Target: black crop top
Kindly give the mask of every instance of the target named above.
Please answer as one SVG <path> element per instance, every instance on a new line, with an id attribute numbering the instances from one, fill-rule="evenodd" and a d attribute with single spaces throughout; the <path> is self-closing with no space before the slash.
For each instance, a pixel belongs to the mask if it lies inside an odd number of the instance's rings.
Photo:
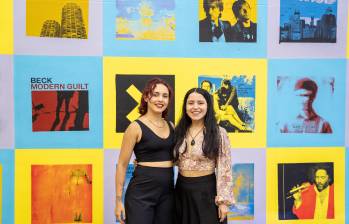
<path id="1" fill-rule="evenodd" d="M 134 145 L 134 151 L 136 158 L 137 162 L 151 162 L 168 161 L 172 161 L 173 159 L 174 135 L 174 131 L 172 126 L 167 120 L 170 130 L 169 136 L 165 140 L 157 135 L 147 126 L 143 122 L 139 120 L 134 120 L 140 125 L 142 132 L 142 136 L 139 142 Z"/>

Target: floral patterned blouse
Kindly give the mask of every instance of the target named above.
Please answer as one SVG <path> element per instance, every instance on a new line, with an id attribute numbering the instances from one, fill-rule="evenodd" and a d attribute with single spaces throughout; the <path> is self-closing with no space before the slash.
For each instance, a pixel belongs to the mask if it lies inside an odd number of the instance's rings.
<path id="1" fill-rule="evenodd" d="M 195 145 L 190 148 L 188 147 L 186 151 L 185 150 L 186 141 L 180 146 L 179 151 L 178 167 L 180 172 L 183 171 L 214 171 L 216 167 L 217 189 L 217 195 L 215 199 L 217 205 L 221 204 L 230 205 L 235 203 L 233 196 L 233 189 L 231 159 L 230 142 L 225 128 L 219 127 L 221 138 L 221 152 L 216 160 L 212 160 L 204 156 L 202 150 L 202 144 L 204 135 L 201 132 L 195 139 Z"/>

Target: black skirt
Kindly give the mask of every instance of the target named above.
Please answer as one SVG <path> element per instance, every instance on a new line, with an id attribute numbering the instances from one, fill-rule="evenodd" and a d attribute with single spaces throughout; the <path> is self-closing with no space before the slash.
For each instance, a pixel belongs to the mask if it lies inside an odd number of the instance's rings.
<path id="1" fill-rule="evenodd" d="M 205 176 L 197 177 L 185 177 L 179 174 L 178 175 L 177 181 L 175 189 L 175 224 L 212 224 L 227 223 L 227 219 L 223 222 L 219 222 L 218 213 L 218 207 L 215 203 L 216 189 L 216 178 L 215 174 Z"/>

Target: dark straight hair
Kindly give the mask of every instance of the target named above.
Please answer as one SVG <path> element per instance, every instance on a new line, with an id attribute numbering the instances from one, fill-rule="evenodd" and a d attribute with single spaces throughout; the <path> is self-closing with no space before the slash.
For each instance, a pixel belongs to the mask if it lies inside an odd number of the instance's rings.
<path id="1" fill-rule="evenodd" d="M 207 110 L 206 114 L 204 118 L 204 139 L 202 145 L 202 149 L 204 156 L 210 159 L 215 159 L 218 157 L 221 146 L 221 138 L 219 132 L 219 127 L 216 120 L 213 105 L 213 98 L 206 90 L 199 88 L 191 88 L 186 94 L 184 98 L 182 109 L 182 114 L 180 119 L 175 129 L 175 141 L 176 143 L 174 149 L 174 160 L 177 161 L 179 157 L 179 149 L 185 139 L 187 133 L 189 129 L 192 122 L 190 117 L 186 114 L 186 106 L 189 95 L 195 92 L 202 95 L 205 99 L 207 103 Z M 187 149 L 187 144 L 185 147 L 185 152 Z"/>

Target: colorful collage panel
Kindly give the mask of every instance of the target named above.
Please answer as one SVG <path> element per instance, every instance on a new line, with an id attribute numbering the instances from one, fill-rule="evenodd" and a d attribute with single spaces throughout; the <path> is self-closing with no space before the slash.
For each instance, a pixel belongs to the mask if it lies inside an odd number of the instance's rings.
<path id="1" fill-rule="evenodd" d="M 102 147 L 102 70 L 101 59 L 96 57 L 45 57 L 15 56 L 15 98 L 18 100 L 15 102 L 16 120 L 16 148 L 23 148 L 37 147 L 41 148 L 50 147 L 54 148 L 67 147 Z"/>
<path id="2" fill-rule="evenodd" d="M 233 192 L 236 204 L 230 207 L 230 210 L 228 214 L 228 222 L 232 224 L 247 224 L 258 223 L 262 224 L 265 223 L 266 217 L 266 210 L 265 203 L 266 199 L 265 190 L 266 192 L 265 185 L 266 182 L 265 177 L 265 171 L 266 167 L 265 160 L 265 149 L 231 149 L 232 161 L 233 183 Z"/>
<path id="3" fill-rule="evenodd" d="M 120 148 L 123 132 L 128 124 L 138 117 L 137 109 L 141 96 L 139 87 L 144 86 L 145 81 L 156 76 L 165 79 L 171 84 L 173 76 L 175 81 L 174 90 L 175 94 L 173 106 L 174 110 L 174 124 L 178 121 L 181 115 L 181 109 L 185 93 L 192 87 L 199 86 L 204 79 L 209 81 L 213 86 L 211 93 L 220 97 L 217 110 L 222 116 L 219 120 L 229 133 L 233 148 L 265 147 L 266 143 L 266 138 L 265 134 L 266 126 L 266 60 L 213 59 L 171 59 L 149 58 L 112 58 L 106 57 L 104 63 L 104 148 Z M 223 95 L 215 93 L 225 88 L 220 88 L 223 80 L 229 80 L 230 84 L 229 91 Z M 222 108 L 224 101 L 228 102 L 229 107 Z M 129 102 L 127 111 L 122 111 L 125 109 L 125 101 Z M 137 79 L 144 77 L 142 86 Z M 235 95 L 234 100 L 228 100 L 230 95 Z M 118 106 L 120 99 L 123 102 L 122 107 Z M 129 79 L 123 78 L 126 74 Z M 172 119 L 170 112 L 170 120 Z"/>
<path id="4" fill-rule="evenodd" d="M 0 89 L 0 143 L 0 149 L 5 148 L 14 148 L 14 107 L 13 102 L 14 104 L 13 91 L 13 60 L 12 56 L 8 55 L 0 55 L 0 81 L 3 85 Z"/>
<path id="5" fill-rule="evenodd" d="M 102 150 L 80 150 L 76 149 L 48 150 L 25 149 L 15 151 L 16 160 L 15 163 L 16 167 L 15 182 L 16 180 L 15 199 L 16 206 L 15 211 L 16 223 L 73 223 L 77 222 L 90 223 L 103 223 L 103 206 L 101 194 L 103 191 L 103 154 Z"/>
<path id="6" fill-rule="evenodd" d="M 304 58 L 308 57 L 315 58 L 332 58 L 345 57 L 346 53 L 345 47 L 347 43 L 346 28 L 347 30 L 347 15 L 348 1 L 344 0 L 317 1 L 297 0 L 268 0 L 268 57 L 275 58 Z"/>
<path id="7" fill-rule="evenodd" d="M 37 0 L 14 0 L 14 33 L 15 53 L 20 54 L 49 55 L 72 55 L 76 56 L 83 55 L 93 56 L 102 55 L 102 5 L 100 1 L 86 0 L 54 0 L 49 2 Z"/>
<path id="8" fill-rule="evenodd" d="M 3 223 L 10 223 L 8 224 L 14 223 L 14 150 L 0 150 L 0 222 Z"/>
<path id="9" fill-rule="evenodd" d="M 269 60 L 268 117 L 268 146 L 343 146 L 345 126 L 344 122 L 345 116 L 345 60 Z"/>
<path id="10" fill-rule="evenodd" d="M 197 86 L 208 90 L 213 96 L 214 107 L 218 124 L 226 129 L 229 135 L 233 148 L 240 148 L 265 147 L 266 113 L 266 84 L 267 80 L 266 73 L 266 60 L 240 60 L 208 60 L 207 62 L 204 60 L 194 67 L 192 66 L 197 78 Z"/>
<path id="11" fill-rule="evenodd" d="M 137 0 L 133 1 L 115 0 L 113 1 L 105 1 L 103 13 L 104 15 L 104 54 L 110 56 L 128 56 L 139 57 L 147 55 L 153 57 L 209 57 L 232 58 L 242 57 L 253 58 L 265 57 L 266 53 L 266 9 L 266 0 L 248 0 L 243 4 L 237 0 L 232 1 L 222 0 L 219 7 L 221 16 L 216 18 L 216 27 L 206 21 L 212 15 L 206 14 L 208 3 L 203 0 L 196 0 L 183 2 L 178 0 L 169 0 L 165 2 L 161 0 Z M 243 16 L 239 12 L 243 10 L 247 11 Z M 222 42 L 220 43 L 210 43 L 212 42 Z M 243 19 L 245 23 L 241 22 Z"/>
<path id="12" fill-rule="evenodd" d="M 289 223 L 293 222 L 302 223 L 309 223 L 310 219 L 315 223 L 344 223 L 345 217 L 345 201 L 343 197 L 345 190 L 345 148 L 339 148 L 330 147 L 326 148 L 267 148 L 267 223 Z"/>

